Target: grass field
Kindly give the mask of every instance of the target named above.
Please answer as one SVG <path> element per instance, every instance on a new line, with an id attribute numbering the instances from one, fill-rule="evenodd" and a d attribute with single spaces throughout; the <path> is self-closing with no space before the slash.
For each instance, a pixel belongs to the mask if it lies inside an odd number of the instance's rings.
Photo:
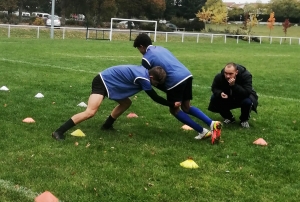
<path id="1" fill-rule="evenodd" d="M 218 145 L 211 145 L 210 140 L 194 141 L 195 131 L 182 131 L 182 124 L 172 117 L 166 108 L 155 103 L 142 92 L 137 94 L 130 109 L 115 122 L 116 132 L 101 132 L 100 126 L 116 104 L 113 100 L 105 99 L 97 115 L 68 131 L 66 141 L 58 142 L 51 138 L 51 133 L 74 114 L 85 109 L 77 106 L 81 102 L 87 102 L 92 80 L 99 71 L 111 66 L 121 64 L 140 64 L 142 55 L 127 41 L 63 40 L 0 38 L 0 87 L 6 85 L 10 91 L 0 91 L 1 166 L 0 177 L 0 202 L 25 202 L 33 201 L 34 197 L 47 190 L 51 192 L 62 201 L 80 202 L 103 201 L 139 202 L 144 201 L 180 202 L 193 201 L 261 201 L 265 202 L 282 201 L 299 201 L 300 195 L 299 170 L 300 166 L 299 115 L 300 99 L 299 88 L 300 84 L 299 75 L 299 45 L 257 44 L 239 43 L 229 40 L 227 44 L 221 43 L 188 42 L 156 43 L 170 49 L 178 59 L 190 69 L 194 76 L 194 98 L 192 104 L 200 108 L 213 119 L 222 120 L 219 115 L 209 112 L 207 108 L 211 93 L 209 88 L 213 78 L 227 62 L 233 61 L 245 65 L 253 75 L 253 84 L 259 95 L 258 114 L 252 113 L 249 129 L 241 129 L 238 123 L 223 127 L 222 140 Z M 190 156 L 199 165 L 199 169 L 186 169 L 178 165 Z M 82 138 L 74 137 L 69 134 L 79 128 L 87 135 Z M 268 142 L 268 146 L 258 146 L 251 144 L 258 138 L 263 138 Z M 37 122 L 31 124 L 21 123 L 25 117 L 31 117 Z M 139 117 L 134 119 L 125 118 L 128 112 L 135 112 Z M 40 92 L 46 97 L 40 99 L 33 97 Z M 234 110 L 235 117 L 239 117 L 239 110 Z"/>

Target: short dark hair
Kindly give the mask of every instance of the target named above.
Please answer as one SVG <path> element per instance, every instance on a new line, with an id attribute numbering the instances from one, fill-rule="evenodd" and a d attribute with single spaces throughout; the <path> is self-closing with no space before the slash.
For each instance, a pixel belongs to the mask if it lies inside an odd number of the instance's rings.
<path id="1" fill-rule="evenodd" d="M 166 78 L 166 74 L 165 70 L 161 67 L 160 66 L 156 66 L 154 67 L 149 70 L 147 71 L 149 71 L 149 75 L 154 77 L 152 78 L 160 83 L 158 84 L 163 84 L 165 82 Z"/>
<path id="2" fill-rule="evenodd" d="M 134 41 L 133 47 L 141 47 L 139 46 L 148 47 L 150 45 L 152 45 L 152 41 L 150 37 L 146 34 L 144 33 L 142 33 L 138 35 Z"/>
<path id="3" fill-rule="evenodd" d="M 231 63 L 227 63 L 225 66 L 225 69 L 227 67 L 231 67 L 231 66 L 235 68 L 235 70 L 237 70 L 237 66 L 236 63 L 230 62 Z"/>

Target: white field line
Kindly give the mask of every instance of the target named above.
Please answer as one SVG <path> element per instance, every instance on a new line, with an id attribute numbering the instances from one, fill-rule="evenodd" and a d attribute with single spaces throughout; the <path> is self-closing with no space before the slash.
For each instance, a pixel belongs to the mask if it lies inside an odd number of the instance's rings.
<path id="1" fill-rule="evenodd" d="M 14 63 L 26 64 L 34 66 L 43 67 L 47 67 L 59 69 L 66 70 L 74 71 L 79 72 L 91 73 L 96 74 L 99 72 L 94 72 L 85 70 L 69 68 L 70 67 L 64 67 L 58 66 L 42 63 L 36 63 L 30 62 L 19 60 L 14 60 L 3 58 L 0 59 L 2 61 L 4 61 Z"/>
<path id="2" fill-rule="evenodd" d="M 258 93 L 260 94 L 257 93 L 259 97 L 263 97 L 276 100 L 282 100 L 287 101 L 300 102 L 300 99 L 290 98 L 286 97 L 270 96 L 262 94 Z M 211 87 L 196 85 L 198 84 L 194 84 L 193 87 L 204 89 L 209 89 L 209 91 Z"/>
<path id="3" fill-rule="evenodd" d="M 13 184 L 12 182 L 1 179 L 0 180 L 0 188 L 4 188 L 3 189 L 19 193 L 26 197 L 26 198 L 34 200 L 35 198 L 41 194 L 41 193 L 34 192 L 31 190 L 25 187 L 19 186 L 21 185 Z M 60 199 L 59 202 L 62 202 Z"/>
<path id="4" fill-rule="evenodd" d="M 0 180 L 0 187 L 6 190 L 13 191 L 13 192 L 17 192 L 25 196 L 26 198 L 33 199 L 39 195 L 38 193 L 34 192 L 29 189 L 25 187 L 20 186 L 12 183 L 12 182 L 1 179 Z"/>
<path id="5" fill-rule="evenodd" d="M 140 56 L 122 56 L 118 55 L 114 56 L 110 56 L 96 55 L 89 55 L 73 54 L 65 54 L 57 53 L 57 55 L 61 55 L 71 57 L 76 57 L 91 58 L 143 58 Z M 55 52 L 54 54 L 56 54 Z"/>
<path id="6" fill-rule="evenodd" d="M 42 67 L 41 66 L 47 67 L 60 69 L 65 70 L 80 72 L 90 73 L 97 74 L 98 72 L 89 71 L 77 69 L 70 68 L 66 67 L 56 66 L 48 64 L 42 63 L 35 63 L 24 61 L 18 60 L 14 60 L 3 58 L 0 59 L 0 60 L 14 63 L 28 64 L 30 65 Z M 268 96 L 269 95 L 257 94 L 261 97 L 266 97 L 266 98 L 289 101 L 300 102 L 300 99 L 290 98 L 286 97 Z M 202 86 L 194 84 L 193 86 L 196 87 L 206 89 L 210 89 L 210 87 L 206 86 Z"/>
<path id="7" fill-rule="evenodd" d="M 260 55 L 255 55 L 253 56 L 266 57 L 289 57 L 292 55 L 277 54 L 279 55 L 266 55 L 262 54 Z"/>

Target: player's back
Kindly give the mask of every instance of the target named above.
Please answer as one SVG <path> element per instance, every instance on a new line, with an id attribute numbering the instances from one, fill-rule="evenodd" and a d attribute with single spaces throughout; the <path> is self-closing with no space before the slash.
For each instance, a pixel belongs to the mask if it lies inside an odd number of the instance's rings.
<path id="1" fill-rule="evenodd" d="M 167 76 L 165 86 L 166 84 L 166 89 L 170 89 L 172 88 L 183 81 L 192 76 L 191 72 L 167 49 L 163 47 L 159 46 L 149 46 L 146 53 L 144 55 L 143 60 L 144 60 L 148 63 L 151 68 L 157 66 L 161 66 L 166 72 Z"/>

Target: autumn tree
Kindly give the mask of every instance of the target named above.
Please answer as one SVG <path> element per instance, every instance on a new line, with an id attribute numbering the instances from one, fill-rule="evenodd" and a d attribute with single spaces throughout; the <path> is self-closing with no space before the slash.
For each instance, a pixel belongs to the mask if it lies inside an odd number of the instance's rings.
<path id="1" fill-rule="evenodd" d="M 204 22 L 205 28 L 206 30 L 206 24 L 209 20 L 210 21 L 212 13 L 210 10 L 206 9 L 203 7 L 202 6 L 202 11 L 197 11 L 199 12 L 195 14 L 196 16 L 199 20 L 200 21 Z"/>
<path id="2" fill-rule="evenodd" d="M 211 22 L 215 23 L 216 24 L 222 24 L 227 22 L 227 9 L 226 5 L 221 1 L 223 0 L 207 0 L 207 1 L 204 6 L 204 8 L 207 12 L 207 10 L 211 12 L 211 19 L 210 17 Z"/>
<path id="3" fill-rule="evenodd" d="M 267 21 L 267 25 L 270 31 L 269 33 L 269 37 L 271 35 L 271 31 L 274 27 L 275 21 L 275 13 L 273 12 L 269 14 L 271 15 L 270 16 L 268 20 Z"/>
<path id="4" fill-rule="evenodd" d="M 291 22 L 290 24 L 289 19 L 284 19 L 286 20 L 282 23 L 284 34 L 285 32 L 285 38 L 287 34 L 287 30 L 290 26 L 291 28 Z M 286 38 L 285 39 L 286 41 Z"/>

